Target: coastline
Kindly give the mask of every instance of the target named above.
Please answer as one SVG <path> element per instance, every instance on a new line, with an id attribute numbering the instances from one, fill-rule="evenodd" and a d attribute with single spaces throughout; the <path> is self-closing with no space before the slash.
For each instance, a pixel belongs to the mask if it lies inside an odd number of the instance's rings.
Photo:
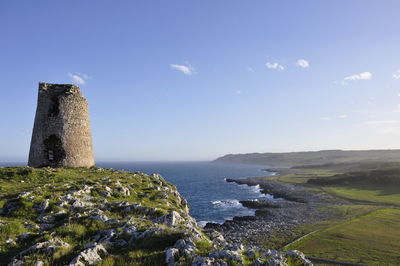
<path id="1" fill-rule="evenodd" d="M 248 200 L 239 201 L 244 207 L 255 210 L 255 216 L 237 216 L 230 220 L 226 220 L 223 224 L 208 223 L 203 227 L 207 232 L 218 231 L 223 235 L 228 242 L 233 244 L 245 241 L 255 246 L 260 246 L 265 239 L 272 238 L 277 234 L 282 235 L 291 235 L 294 227 L 303 224 L 309 224 L 327 220 L 333 215 L 332 210 L 320 210 L 323 205 L 335 203 L 336 204 L 341 203 L 338 199 L 334 199 L 328 195 L 317 193 L 309 189 L 310 187 L 305 185 L 284 183 L 272 180 L 270 178 L 290 171 L 289 168 L 270 168 L 261 170 L 274 173 L 276 175 L 260 177 L 234 178 L 227 178 L 225 182 L 231 182 L 239 185 L 260 186 L 260 192 L 266 195 L 273 195 L 274 199 Z"/>

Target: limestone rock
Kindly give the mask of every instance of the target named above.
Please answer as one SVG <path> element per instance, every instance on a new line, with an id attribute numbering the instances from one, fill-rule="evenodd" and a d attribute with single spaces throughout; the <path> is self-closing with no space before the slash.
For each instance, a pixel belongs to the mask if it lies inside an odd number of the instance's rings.
<path id="1" fill-rule="evenodd" d="M 20 200 L 18 199 L 15 199 L 8 201 L 4 204 L 2 209 L 0 209 L 0 214 L 6 215 L 11 213 L 16 210 L 20 207 Z"/>
<path id="2" fill-rule="evenodd" d="M 13 245 L 16 244 L 15 240 L 9 237 L 5 240 L 5 243 L 9 245 Z"/>
<path id="3" fill-rule="evenodd" d="M 45 201 L 41 203 L 34 206 L 35 210 L 39 213 L 42 213 L 48 208 L 49 204 L 49 199 L 46 199 Z"/>
<path id="4" fill-rule="evenodd" d="M 174 245 L 174 247 L 178 249 L 181 255 L 187 258 L 192 258 L 195 256 L 196 252 L 196 248 L 195 244 L 191 241 L 187 239 L 186 240 L 182 239 L 179 239 Z"/>
<path id="5" fill-rule="evenodd" d="M 31 237 L 32 236 L 34 235 L 28 232 L 26 233 L 25 233 L 21 235 L 17 236 L 17 241 L 20 242 L 26 240 L 26 239 Z"/>
<path id="6" fill-rule="evenodd" d="M 21 252 L 16 256 L 13 258 L 9 265 L 22 265 L 24 262 L 24 257 L 34 253 L 44 253 L 47 255 L 51 255 L 55 253 L 57 249 L 66 248 L 68 248 L 70 245 L 67 243 L 58 238 L 55 238 L 50 240 L 42 242 L 37 243 L 33 245 L 27 249 Z"/>
<path id="7" fill-rule="evenodd" d="M 69 266 L 79 266 L 92 265 L 97 263 L 101 261 L 103 256 L 107 254 L 106 250 L 102 244 L 92 243 L 94 244 L 91 244 L 70 262 Z"/>
<path id="8" fill-rule="evenodd" d="M 175 248 L 170 248 L 166 250 L 166 261 L 167 265 L 174 265 L 176 257 L 178 256 L 179 252 L 179 250 Z"/>
<path id="9" fill-rule="evenodd" d="M 102 214 L 98 214 L 96 215 L 90 216 L 89 219 L 103 221 L 101 222 L 105 222 L 109 220 L 107 216 Z"/>
<path id="10" fill-rule="evenodd" d="M 37 219 L 38 222 L 43 223 L 48 223 L 46 224 L 54 223 L 55 219 L 55 217 L 53 216 L 48 216 L 40 215 Z"/>
<path id="11" fill-rule="evenodd" d="M 279 257 L 276 257 L 269 259 L 266 263 L 267 266 L 287 266 L 287 260 L 286 258 L 282 256 L 277 256 Z"/>
<path id="12" fill-rule="evenodd" d="M 228 266 L 228 263 L 222 260 L 217 259 L 208 257 L 197 257 L 193 260 L 192 265 L 193 266 Z"/>
<path id="13" fill-rule="evenodd" d="M 256 258 L 254 262 L 253 261 L 252 266 L 261 266 L 266 265 L 262 262 L 263 261 L 259 259 L 261 258 Z"/>
<path id="14" fill-rule="evenodd" d="M 30 192 L 24 192 L 20 194 L 19 195 L 18 197 L 20 198 L 23 198 L 28 196 L 32 193 Z"/>
<path id="15" fill-rule="evenodd" d="M 125 197 L 130 195 L 130 191 L 129 188 L 122 186 L 120 186 L 115 189 L 124 196 L 125 196 Z"/>
<path id="16" fill-rule="evenodd" d="M 220 251 L 214 252 L 210 254 L 210 257 L 217 258 L 224 258 L 236 261 L 238 262 L 242 262 L 242 258 L 239 252 L 237 252 L 229 250 L 222 250 Z"/>
<path id="17" fill-rule="evenodd" d="M 155 220 L 156 222 L 170 226 L 175 226 L 179 224 L 182 220 L 182 219 L 181 215 L 177 212 L 176 211 L 172 211 L 170 214 L 164 215 L 160 217 Z"/>

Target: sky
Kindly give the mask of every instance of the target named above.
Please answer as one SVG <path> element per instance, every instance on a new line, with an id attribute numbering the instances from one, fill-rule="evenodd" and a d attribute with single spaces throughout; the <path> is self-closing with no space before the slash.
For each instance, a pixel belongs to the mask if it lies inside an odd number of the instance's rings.
<path id="1" fill-rule="evenodd" d="M 27 161 L 37 99 L 38 82 L 78 84 L 88 101 L 96 161 L 111 161 L 210 160 L 228 153 L 280 152 L 329 149 L 400 149 L 400 0 L 379 0 L 273 1 L 213 0 L 191 1 L 180 0 L 112 1 L 95 0 L 43 1 L 0 1 L 0 161 Z"/>

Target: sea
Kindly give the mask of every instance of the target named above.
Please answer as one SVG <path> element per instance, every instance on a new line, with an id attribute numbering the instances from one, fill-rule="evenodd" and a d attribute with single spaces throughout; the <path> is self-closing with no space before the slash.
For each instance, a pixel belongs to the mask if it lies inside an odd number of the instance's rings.
<path id="1" fill-rule="evenodd" d="M 190 213 L 197 221 L 203 227 L 207 222 L 222 223 L 226 220 L 230 220 L 237 216 L 250 216 L 255 214 L 255 211 L 242 206 L 239 201 L 244 200 L 256 200 L 268 198 L 273 200 L 274 196 L 262 194 L 259 186 L 255 186 L 239 185 L 235 183 L 226 182 L 226 178 L 238 178 L 268 176 L 272 174 L 263 170 L 266 166 L 259 165 L 233 164 L 210 162 L 107 162 L 101 162 L 96 164 L 101 167 L 143 172 L 147 174 L 158 173 L 162 175 L 167 181 L 175 185 L 178 189 L 180 193 L 188 202 L 190 206 Z"/>
<path id="2" fill-rule="evenodd" d="M 222 223 L 227 220 L 231 220 L 236 216 L 250 216 L 255 214 L 254 210 L 245 207 L 238 201 L 245 200 L 258 200 L 262 199 L 279 200 L 270 195 L 261 193 L 259 186 L 249 186 L 226 182 L 226 178 L 238 178 L 268 176 L 272 173 L 261 170 L 267 167 L 260 165 L 233 164 L 210 162 L 96 162 L 97 167 L 110 168 L 129 171 L 136 171 L 143 172 L 147 174 L 157 173 L 162 175 L 167 181 L 175 185 L 178 189 L 181 195 L 186 198 L 190 206 L 190 213 L 197 221 L 203 227 L 207 222 Z M 6 166 L 11 164 L 0 163 L 0 165 Z M 12 165 L 24 165 L 20 163 Z"/>

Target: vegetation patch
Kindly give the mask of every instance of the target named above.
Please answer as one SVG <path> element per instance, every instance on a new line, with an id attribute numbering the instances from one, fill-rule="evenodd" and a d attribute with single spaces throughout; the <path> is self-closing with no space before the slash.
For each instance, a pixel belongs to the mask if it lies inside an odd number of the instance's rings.
<path id="1" fill-rule="evenodd" d="M 165 250 L 174 245 L 177 240 L 199 230 L 189 215 L 187 202 L 179 194 L 175 186 L 167 182 L 160 175 L 148 175 L 138 172 L 129 172 L 98 168 L 57 168 L 4 167 L 0 169 L 0 265 L 6 265 L 11 262 L 23 265 L 32 265 L 40 261 L 47 265 L 66 265 L 73 261 L 85 264 L 101 263 L 103 265 L 162 265 L 165 261 Z M 80 254 L 87 254 L 94 261 L 88 261 Z"/>
<path id="2" fill-rule="evenodd" d="M 400 205 L 400 186 L 382 186 L 360 185 L 358 186 L 332 186 L 324 187 L 324 190 L 335 195 L 348 199 L 357 201 L 361 201 L 375 203 L 396 205 Z"/>
<path id="3" fill-rule="evenodd" d="M 400 209 L 396 208 L 387 208 L 378 210 L 317 232 L 289 246 L 288 249 L 301 249 L 306 255 L 317 257 L 342 261 L 348 261 L 358 263 L 364 263 L 374 265 L 382 265 L 382 263 L 390 265 L 397 265 L 400 260 L 399 249 L 400 251 Z"/>

